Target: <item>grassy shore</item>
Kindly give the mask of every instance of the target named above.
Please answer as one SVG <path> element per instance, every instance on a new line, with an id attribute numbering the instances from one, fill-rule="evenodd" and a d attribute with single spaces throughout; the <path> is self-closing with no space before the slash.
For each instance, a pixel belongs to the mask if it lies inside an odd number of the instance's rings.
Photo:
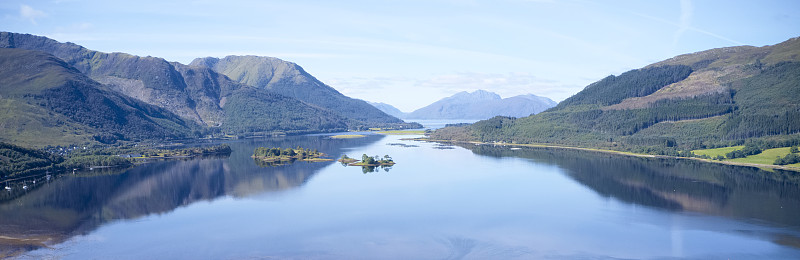
<path id="1" fill-rule="evenodd" d="M 773 157 L 771 161 L 766 163 L 758 163 L 760 162 L 764 162 L 764 160 L 743 160 L 738 161 L 732 160 L 725 160 L 721 161 L 691 157 L 682 157 L 659 155 L 655 155 L 635 153 L 612 150 L 564 146 L 545 144 L 522 144 L 500 143 L 470 142 L 462 142 L 446 140 L 436 140 L 424 138 L 415 138 L 415 140 L 444 143 L 467 143 L 479 145 L 497 145 L 517 147 L 526 147 L 551 148 L 577 150 L 590 151 L 639 157 L 652 158 L 666 158 L 687 159 L 713 163 L 740 166 L 758 167 L 764 169 L 778 169 L 796 171 L 800 172 L 800 164 L 782 165 L 773 165 L 775 158 Z M 779 150 L 784 148 L 775 148 Z M 740 158 L 744 159 L 748 158 Z"/>
<path id="2" fill-rule="evenodd" d="M 706 155 L 712 158 L 714 158 L 718 156 L 723 156 L 723 158 L 726 154 L 731 152 L 737 150 L 743 149 L 745 146 L 741 145 L 743 146 L 721 147 L 723 148 L 705 149 L 695 150 L 691 151 L 695 154 L 700 155 Z"/>
<path id="3" fill-rule="evenodd" d="M 779 158 L 786 156 L 790 153 L 790 147 L 784 147 L 780 148 L 765 149 L 761 153 L 748 156 L 744 158 L 725 159 L 722 161 L 730 162 L 748 164 L 771 165 Z M 744 146 L 734 146 L 732 147 L 727 147 L 711 149 L 695 150 L 693 152 L 698 155 L 707 155 L 713 158 L 720 156 L 724 157 L 727 153 L 744 148 Z M 785 165 L 783 166 L 800 168 L 800 163 L 796 164 Z"/>

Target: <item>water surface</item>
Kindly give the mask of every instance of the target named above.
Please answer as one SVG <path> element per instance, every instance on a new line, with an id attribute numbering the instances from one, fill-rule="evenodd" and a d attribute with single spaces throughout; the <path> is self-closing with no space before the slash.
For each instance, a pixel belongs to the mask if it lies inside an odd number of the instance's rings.
<path id="1" fill-rule="evenodd" d="M 0 233 L 18 236 L 51 236 L 49 248 L 28 247 L 21 258 L 104 259 L 273 259 L 616 259 L 620 258 L 653 259 L 687 258 L 704 259 L 797 259 L 800 255 L 800 189 L 797 173 L 703 163 L 685 160 L 647 159 L 581 151 L 465 145 L 444 149 L 439 144 L 400 140 L 409 136 L 372 135 L 357 139 L 331 139 L 325 136 L 306 136 L 248 140 L 231 143 L 232 156 L 152 163 L 120 172 L 60 177 L 0 204 Z M 260 167 L 249 157 L 257 146 L 303 147 L 317 149 L 337 159 L 343 154 L 358 158 L 363 154 L 393 157 L 397 164 L 390 168 L 379 168 L 366 172 L 359 167 L 347 167 L 335 162 L 309 163 L 301 162 L 275 167 Z M 409 146 L 387 145 L 405 142 Z"/>

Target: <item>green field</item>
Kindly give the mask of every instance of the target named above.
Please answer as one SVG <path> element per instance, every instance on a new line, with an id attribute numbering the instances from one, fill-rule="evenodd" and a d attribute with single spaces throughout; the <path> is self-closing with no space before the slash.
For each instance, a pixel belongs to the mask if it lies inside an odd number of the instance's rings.
<path id="1" fill-rule="evenodd" d="M 784 147 L 782 148 L 776 148 L 763 150 L 762 153 L 754 155 L 748 156 L 744 158 L 729 159 L 725 161 L 728 161 L 746 163 L 766 164 L 770 165 L 773 164 L 778 157 L 783 157 L 790 153 L 790 147 Z M 795 165 L 787 165 L 790 166 L 797 166 Z"/>
<path id="2" fill-rule="evenodd" d="M 790 147 L 784 147 L 780 148 L 776 148 L 763 150 L 762 153 L 748 156 L 744 158 L 726 159 L 723 161 L 727 161 L 741 163 L 747 163 L 758 164 L 773 165 L 775 161 L 778 157 L 784 157 L 790 153 Z M 713 158 L 719 155 L 723 156 L 732 151 L 744 148 L 744 146 L 735 146 L 733 147 L 728 147 L 712 149 L 694 150 L 693 152 L 698 155 L 707 155 Z M 796 167 L 800 167 L 800 164 L 791 164 L 785 166 Z"/>
<path id="3" fill-rule="evenodd" d="M 746 146 L 735 146 L 731 147 L 728 147 L 709 149 L 693 150 L 692 152 L 697 155 L 706 155 L 712 158 L 713 158 L 719 155 L 725 157 L 726 154 L 735 150 L 739 150 L 744 148 Z M 774 163 L 774 158 L 773 161 Z M 773 163 L 768 163 L 771 164 Z"/>

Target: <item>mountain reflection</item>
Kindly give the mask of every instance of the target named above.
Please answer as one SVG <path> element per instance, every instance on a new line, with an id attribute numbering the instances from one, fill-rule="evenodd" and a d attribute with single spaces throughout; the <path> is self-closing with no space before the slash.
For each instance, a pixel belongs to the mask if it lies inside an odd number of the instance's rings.
<path id="1" fill-rule="evenodd" d="M 473 145 L 461 145 L 477 154 L 496 157 L 518 157 L 525 158 L 544 164 L 555 165 L 563 169 L 568 176 L 605 197 L 612 197 L 620 201 L 675 211 L 689 211 L 740 219 L 765 221 L 782 226 L 800 227 L 800 174 L 796 172 L 777 170 L 773 172 L 751 167 L 742 167 L 708 163 L 685 159 L 643 158 L 593 152 L 548 148 L 527 148 L 516 150 L 501 146 Z"/>
<path id="2" fill-rule="evenodd" d="M 0 203 L 0 256 L 13 255 L 15 251 L 24 251 L 48 244 L 59 243 L 74 235 L 86 234 L 105 223 L 116 220 L 137 218 L 153 214 L 161 214 L 195 202 L 212 200 L 223 196 L 244 197 L 295 188 L 305 184 L 318 170 L 336 162 L 320 162 L 316 163 L 298 162 L 291 165 L 264 168 L 257 166 L 250 157 L 256 147 L 306 147 L 317 149 L 333 158 L 343 154 L 345 148 L 364 146 L 376 142 L 385 136 L 373 135 L 364 138 L 354 139 L 332 139 L 320 136 L 303 136 L 262 139 L 250 139 L 230 144 L 233 151 L 229 158 L 201 158 L 188 160 L 155 162 L 132 168 L 120 173 L 92 172 L 60 177 L 39 186 L 21 196 Z"/>

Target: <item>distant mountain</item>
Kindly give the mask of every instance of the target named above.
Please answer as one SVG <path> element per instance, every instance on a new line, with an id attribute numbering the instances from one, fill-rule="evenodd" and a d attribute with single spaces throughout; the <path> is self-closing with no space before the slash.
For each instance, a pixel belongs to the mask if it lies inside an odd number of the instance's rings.
<path id="1" fill-rule="evenodd" d="M 381 112 L 362 101 L 349 98 L 318 81 L 293 63 L 282 61 L 275 63 L 283 66 L 270 67 L 268 75 L 250 75 L 255 78 L 268 77 L 273 80 L 265 86 L 253 86 L 235 81 L 211 68 L 209 64 L 213 59 L 202 59 L 207 62 L 194 67 L 154 57 L 142 57 L 121 53 L 106 53 L 90 50 L 72 43 L 62 43 L 45 37 L 5 32 L 0 32 L 0 48 L 9 48 L 33 50 L 49 53 L 94 81 L 101 83 L 108 89 L 166 110 L 182 118 L 210 128 L 200 130 L 220 131 L 231 134 L 249 134 L 261 132 L 278 132 L 295 133 L 329 131 L 340 131 L 370 127 L 412 126 Z M 266 60 L 271 58 L 258 58 Z M 228 63 L 220 61 L 223 65 Z"/>
<path id="2" fill-rule="evenodd" d="M 549 143 L 588 147 L 598 147 L 639 152 L 670 154 L 694 149 L 758 143 L 763 147 L 800 145 L 800 55 L 800 38 L 794 38 L 776 45 L 760 47 L 744 46 L 715 49 L 679 56 L 616 76 L 612 75 L 589 85 L 583 90 L 543 113 L 518 119 L 499 117 L 477 122 L 471 126 L 441 129 L 432 135 L 437 139 L 496 141 L 515 143 Z"/>
<path id="3" fill-rule="evenodd" d="M 407 113 L 403 112 L 397 108 L 389 104 L 378 102 L 367 102 L 371 105 L 375 107 L 385 113 L 398 118 L 406 118 Z"/>
<path id="4" fill-rule="evenodd" d="M 370 124 L 402 123 L 402 120 L 382 112 L 362 100 L 354 99 L 344 95 L 313 77 L 297 64 L 271 57 L 251 56 L 228 56 L 222 59 L 210 57 L 194 59 L 189 66 L 206 67 L 225 75 L 234 80 L 244 84 L 294 98 L 313 105 L 333 111 L 347 117 Z"/>
<path id="5" fill-rule="evenodd" d="M 193 129 L 199 129 L 199 126 L 190 121 L 186 121 L 164 109 L 144 103 L 111 90 L 105 86 L 96 82 L 65 62 L 47 53 L 29 50 L 0 48 L 0 102 L 3 108 L 0 112 L 0 141 L 30 145 L 53 145 L 80 144 L 95 141 L 109 143 L 119 139 L 134 140 L 190 137 Z"/>
<path id="6" fill-rule="evenodd" d="M 548 98 L 536 96 L 531 94 L 525 95 L 521 95 L 503 99 L 495 93 L 482 90 L 478 90 L 471 93 L 465 92 L 458 93 L 450 97 L 444 98 L 429 105 L 407 114 L 404 118 L 417 119 L 487 119 L 496 116 L 500 116 L 523 117 L 538 113 L 556 105 L 556 103 Z"/>

